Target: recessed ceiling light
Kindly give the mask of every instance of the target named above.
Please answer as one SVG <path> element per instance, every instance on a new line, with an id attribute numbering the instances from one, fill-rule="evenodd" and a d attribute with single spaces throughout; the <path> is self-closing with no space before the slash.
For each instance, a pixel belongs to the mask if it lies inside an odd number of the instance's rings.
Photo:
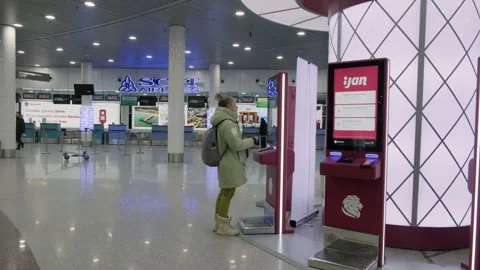
<path id="1" fill-rule="evenodd" d="M 56 49 L 58 52 L 62 52 L 63 50 L 64 49 L 60 47 Z"/>
<path id="2" fill-rule="evenodd" d="M 191 54 L 191 51 L 190 50 L 186 50 L 185 53 L 187 54 Z"/>
<path id="3" fill-rule="evenodd" d="M 108 59 L 108 62 L 113 63 L 115 61 L 112 59 Z"/>
<path id="4" fill-rule="evenodd" d="M 16 23 L 14 24 L 13 25 L 13 26 L 19 28 L 23 27 L 23 25 L 21 24 Z"/>
<path id="5" fill-rule="evenodd" d="M 23 50 L 19 50 L 18 53 L 21 54 L 25 54 L 25 52 Z"/>
<path id="6" fill-rule="evenodd" d="M 40 65 L 38 64 L 33 65 L 36 67 L 40 67 Z"/>
<path id="7" fill-rule="evenodd" d="M 243 95 L 244 95 L 247 93 L 245 92 L 240 93 Z"/>
<path id="8" fill-rule="evenodd" d="M 95 3 L 91 1 L 86 1 L 85 4 L 86 6 L 91 7 L 95 7 Z"/>
<path id="9" fill-rule="evenodd" d="M 150 55 L 147 55 L 146 58 L 151 59 L 154 57 Z"/>
<path id="10" fill-rule="evenodd" d="M 234 14 L 237 16 L 244 16 L 245 14 L 246 13 L 242 11 L 238 11 Z"/>
<path id="11" fill-rule="evenodd" d="M 235 43 L 231 46 L 235 47 L 239 47 L 241 45 L 237 43 Z"/>
<path id="12" fill-rule="evenodd" d="M 297 35 L 300 36 L 305 36 L 306 34 L 306 32 L 302 31 L 297 32 Z"/>
<path id="13" fill-rule="evenodd" d="M 191 65 L 188 67 L 192 69 L 195 67 Z"/>
<path id="14" fill-rule="evenodd" d="M 235 63 L 233 61 L 229 61 L 228 64 L 229 65 L 233 65 Z"/>
<path id="15" fill-rule="evenodd" d="M 56 19 L 55 16 L 51 15 L 46 15 L 45 18 L 49 20 L 55 20 Z"/>
<path id="16" fill-rule="evenodd" d="M 129 36 L 129 39 L 132 40 L 136 40 L 137 39 L 136 36 Z"/>
<path id="17" fill-rule="evenodd" d="M 279 56 L 281 55 L 277 56 L 277 59 L 282 60 L 283 58 L 283 56 Z"/>
<path id="18" fill-rule="evenodd" d="M 100 46 L 100 43 L 99 42 L 95 42 L 94 41 L 93 46 Z"/>
<path id="19" fill-rule="evenodd" d="M 77 63 L 74 61 L 70 61 L 70 64 L 75 65 Z"/>
<path id="20" fill-rule="evenodd" d="M 251 49 L 251 47 L 245 47 L 245 51 L 250 51 Z"/>

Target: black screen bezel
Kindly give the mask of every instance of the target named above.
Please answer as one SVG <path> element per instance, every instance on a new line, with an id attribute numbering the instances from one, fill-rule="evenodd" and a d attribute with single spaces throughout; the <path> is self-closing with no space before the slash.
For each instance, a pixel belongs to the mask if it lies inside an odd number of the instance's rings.
<path id="1" fill-rule="evenodd" d="M 384 109 L 385 93 L 387 87 L 386 80 L 390 79 L 386 77 L 387 61 L 384 59 L 374 59 L 365 61 L 333 63 L 329 64 L 328 69 L 328 81 L 327 104 L 327 149 L 335 151 L 356 151 L 379 152 L 384 152 L 384 135 L 385 113 Z M 345 139 L 333 139 L 334 113 L 334 77 L 336 69 L 354 68 L 361 67 L 367 67 L 369 66 L 378 66 L 378 78 L 377 101 L 377 138 L 374 146 L 368 146 L 364 143 L 371 140 Z M 336 140 L 340 140 L 346 142 L 341 145 L 333 143 Z"/>
<path id="2" fill-rule="evenodd" d="M 74 84 L 74 88 L 75 96 L 90 95 L 92 95 L 92 97 L 95 93 L 93 84 Z"/>

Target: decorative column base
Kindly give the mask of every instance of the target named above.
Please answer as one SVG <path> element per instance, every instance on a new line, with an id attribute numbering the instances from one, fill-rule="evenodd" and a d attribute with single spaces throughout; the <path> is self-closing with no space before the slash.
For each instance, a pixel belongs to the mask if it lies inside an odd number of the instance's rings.
<path id="1" fill-rule="evenodd" d="M 173 163 L 183 163 L 184 161 L 184 153 L 168 153 L 168 162 Z"/>

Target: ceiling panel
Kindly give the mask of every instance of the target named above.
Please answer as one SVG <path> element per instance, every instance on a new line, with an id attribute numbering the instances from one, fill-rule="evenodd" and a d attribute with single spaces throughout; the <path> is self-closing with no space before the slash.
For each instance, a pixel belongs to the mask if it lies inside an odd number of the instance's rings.
<path id="1" fill-rule="evenodd" d="M 186 66 L 192 65 L 200 69 L 207 69 L 210 63 L 220 63 L 224 69 L 295 69 L 298 55 L 324 68 L 327 63 L 328 33 L 324 32 L 307 31 L 307 35 L 302 37 L 297 36 L 297 29 L 272 22 L 252 13 L 238 0 L 95 0 L 96 8 L 87 8 L 81 0 L 0 0 L 0 24 L 22 23 L 24 27 L 17 30 L 17 49 L 25 51 L 23 55 L 17 54 L 17 64 L 24 66 L 40 65 L 50 67 L 61 67 L 70 66 L 69 62 L 91 61 L 95 67 L 136 68 L 168 68 L 168 27 L 172 24 L 185 25 L 187 31 L 186 42 L 187 49 L 193 52 L 186 56 Z M 236 10 L 244 10 L 246 15 L 241 18 L 234 15 Z M 47 13 L 56 16 L 56 20 L 48 21 L 44 17 Z M 252 47 L 252 51 L 247 52 L 242 48 L 247 45 Z M 135 35 L 138 39 L 134 41 L 128 39 L 128 35 Z M 243 46 L 239 48 L 231 47 L 235 41 Z M 99 42 L 102 46 L 94 47 L 92 42 Z M 277 54 L 285 58 L 281 61 L 276 59 Z M 57 52 L 56 47 L 62 47 L 65 51 Z M 227 61 L 235 61 L 233 66 L 227 65 Z M 153 59 L 147 59 L 145 55 L 152 55 Z M 115 59 L 114 63 L 107 62 L 108 59 Z"/>

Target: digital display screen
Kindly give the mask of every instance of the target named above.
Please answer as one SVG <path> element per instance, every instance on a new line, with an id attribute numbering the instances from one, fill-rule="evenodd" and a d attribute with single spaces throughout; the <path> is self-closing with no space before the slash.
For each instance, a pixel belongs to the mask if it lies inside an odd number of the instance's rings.
<path id="1" fill-rule="evenodd" d="M 268 128 L 267 135 L 267 144 L 276 144 L 277 138 L 277 129 L 278 125 L 277 120 L 277 99 L 279 94 L 278 75 L 276 75 L 268 79 L 267 90 L 268 101 L 267 106 L 268 110 L 267 123 Z"/>
<path id="2" fill-rule="evenodd" d="M 352 63 L 342 63 L 332 64 L 329 66 L 328 101 L 327 111 L 328 131 L 327 142 L 330 150 L 352 150 L 380 152 L 382 145 L 380 140 L 383 136 L 382 123 L 383 125 L 383 107 L 382 102 L 384 97 L 385 79 L 383 75 L 386 68 L 383 61 L 374 60 Z"/>

